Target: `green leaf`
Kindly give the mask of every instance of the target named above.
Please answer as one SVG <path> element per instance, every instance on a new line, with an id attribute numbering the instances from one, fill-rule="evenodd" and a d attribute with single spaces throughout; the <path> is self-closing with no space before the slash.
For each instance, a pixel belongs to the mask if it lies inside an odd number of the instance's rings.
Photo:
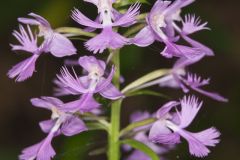
<path id="1" fill-rule="evenodd" d="M 156 70 L 152 72 L 151 72 L 140 78 L 131 83 L 122 90 L 122 93 L 127 93 L 127 92 L 136 88 L 140 86 L 141 85 L 153 80 L 163 76 L 169 73 L 170 69 L 158 69 L 160 70 Z"/>
<path id="2" fill-rule="evenodd" d="M 130 146 L 143 152 L 147 155 L 153 160 L 160 160 L 159 156 L 150 148 L 146 145 L 145 144 L 135 140 L 131 139 L 126 139 L 128 140 L 124 140 L 119 143 L 124 144 L 130 145 Z"/>
<path id="3" fill-rule="evenodd" d="M 104 130 L 108 131 L 108 128 L 104 125 L 100 123 L 94 122 L 89 122 L 87 123 L 86 124 L 86 125 L 89 131 L 90 130 Z"/>
<path id="4" fill-rule="evenodd" d="M 91 113 L 83 113 L 85 114 L 81 115 L 81 118 L 85 120 L 89 126 L 88 126 L 90 130 L 96 130 L 103 129 L 107 131 L 108 133 L 109 129 L 109 123 L 107 122 L 105 117 L 100 117 L 95 115 Z M 92 122 L 92 121 L 96 121 L 97 122 Z"/>
<path id="5" fill-rule="evenodd" d="M 107 147 L 103 147 L 99 148 L 89 152 L 88 155 L 91 156 L 95 156 L 99 155 L 104 154 L 107 152 Z"/>
<path id="6" fill-rule="evenodd" d="M 65 137 L 63 143 L 59 146 L 60 148 L 59 154 L 56 155 L 55 160 L 75 160 L 86 159 L 87 154 L 88 152 L 93 146 L 95 142 L 94 137 L 96 137 L 99 133 L 95 131 L 85 131 L 87 132 L 83 132 L 75 136 L 69 137 Z"/>
<path id="7" fill-rule="evenodd" d="M 148 125 L 153 123 L 157 120 L 154 118 L 151 118 L 147 119 L 133 123 L 132 123 L 125 128 L 120 132 L 120 136 L 122 136 L 126 134 L 130 131 L 131 131 L 136 128 Z"/>
<path id="8" fill-rule="evenodd" d="M 63 27 L 55 29 L 55 31 L 63 34 L 67 34 L 69 37 L 82 36 L 93 37 L 97 35 L 94 33 L 86 32 L 83 30 L 79 28 L 71 27 Z"/>
<path id="9" fill-rule="evenodd" d="M 131 92 L 130 92 L 127 94 L 126 95 L 127 97 L 136 96 L 143 95 L 147 95 L 161 97 L 166 99 L 170 99 L 170 97 L 164 94 L 150 90 L 139 90 Z"/>

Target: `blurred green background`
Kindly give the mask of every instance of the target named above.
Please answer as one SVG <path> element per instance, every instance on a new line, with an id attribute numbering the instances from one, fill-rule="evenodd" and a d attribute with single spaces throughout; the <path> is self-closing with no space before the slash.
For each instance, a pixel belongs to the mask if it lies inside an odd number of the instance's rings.
<path id="1" fill-rule="evenodd" d="M 92 5 L 84 3 L 80 0 L 43 0 L 39 1 L 29 0 L 8 0 L 2 2 L 0 6 L 0 90 L 0 160 L 15 160 L 20 152 L 22 148 L 33 144 L 41 140 L 44 136 L 37 125 L 40 120 L 46 120 L 50 114 L 46 111 L 32 107 L 28 99 L 34 97 L 38 97 L 43 95 L 48 96 L 52 94 L 52 80 L 62 64 L 63 59 L 57 59 L 49 55 L 44 56 L 40 58 L 37 64 L 37 71 L 31 79 L 23 83 L 17 83 L 7 78 L 6 74 L 9 69 L 23 58 L 21 55 L 17 55 L 10 51 L 9 43 L 15 42 L 11 32 L 18 27 L 17 18 L 25 16 L 30 12 L 34 12 L 47 18 L 54 28 L 64 26 L 78 26 L 69 16 L 73 7 L 79 8 L 93 18 L 96 13 L 96 9 Z M 240 55 L 240 9 L 240 1 L 236 0 L 223 1 L 215 0 L 202 1 L 198 0 L 183 12 L 195 13 L 208 22 L 212 31 L 205 31 L 198 34 L 195 37 L 215 50 L 216 57 L 206 58 L 199 63 L 192 66 L 191 71 L 197 72 L 204 77 L 212 77 L 212 82 L 208 89 L 216 91 L 229 98 L 230 102 L 226 104 L 216 102 L 207 98 L 203 97 L 205 106 L 191 128 L 191 131 L 197 131 L 213 125 L 222 131 L 221 142 L 206 159 L 211 160 L 223 160 L 230 159 L 235 160 L 239 159 L 240 141 Z M 173 63 L 173 61 L 166 60 L 159 55 L 161 47 L 159 43 L 143 49 L 135 47 L 125 47 L 121 55 L 123 76 L 127 79 L 124 85 L 152 70 L 164 67 L 170 67 Z M 70 138 L 61 137 L 56 139 L 53 143 L 59 154 L 56 159 L 62 160 L 92 159 L 103 160 L 106 156 L 100 157 L 88 156 L 88 148 L 94 148 L 105 145 L 106 141 L 96 135 L 107 136 L 103 133 L 96 132 L 91 132 L 89 137 L 86 133 Z M 124 120 L 122 126 L 126 125 L 129 114 L 138 109 L 154 111 L 166 100 L 160 98 L 144 96 L 127 99 L 124 103 L 122 114 Z M 189 156 L 186 144 L 185 142 L 168 155 L 170 160 L 184 160 L 197 159 Z M 183 95 L 180 91 L 165 89 L 158 89 L 158 91 L 166 93 L 172 97 L 177 99 Z M 73 41 L 79 50 L 79 55 L 91 54 L 82 48 L 82 42 Z"/>

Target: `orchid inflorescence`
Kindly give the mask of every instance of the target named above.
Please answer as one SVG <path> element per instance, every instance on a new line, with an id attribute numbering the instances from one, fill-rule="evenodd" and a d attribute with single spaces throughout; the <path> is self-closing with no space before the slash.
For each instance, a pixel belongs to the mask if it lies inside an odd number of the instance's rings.
<path id="1" fill-rule="evenodd" d="M 82 56 L 76 61 L 67 61 L 53 81 L 55 85 L 53 98 L 45 96 L 31 99 L 32 105 L 52 111 L 51 119 L 39 123 L 42 131 L 48 135 L 40 142 L 23 150 L 19 160 L 51 160 L 56 154 L 51 143 L 54 137 L 61 135 L 72 136 L 93 129 L 101 129 L 106 130 L 109 136 L 108 154 L 109 160 L 120 160 L 120 146 L 124 151 L 131 154 L 124 159 L 131 160 L 142 160 L 159 159 L 163 154 L 176 148 L 177 144 L 181 143 L 181 138 L 185 139 L 188 143 L 190 154 L 197 157 L 206 157 L 210 152 L 209 147 L 215 147 L 219 142 L 220 133 L 214 126 L 199 132 L 191 132 L 187 130 L 204 104 L 195 95 L 185 95 L 182 99 L 170 101 L 163 105 L 154 113 L 137 111 L 131 115 L 129 125 L 120 131 L 120 114 L 121 102 L 128 97 L 138 93 L 151 86 L 168 87 L 182 90 L 184 94 L 194 91 L 220 102 L 227 102 L 228 100 L 216 93 L 207 91 L 201 88 L 210 84 L 210 79 L 204 79 L 194 73 L 189 73 L 186 68 L 207 56 L 214 56 L 213 50 L 190 37 L 193 33 L 209 29 L 206 22 L 201 22 L 201 19 L 193 14 L 188 14 L 182 17 L 181 10 L 195 1 L 193 0 L 177 0 L 173 1 L 161 0 L 156 1 L 149 13 L 140 13 L 141 4 L 137 1 L 101 0 L 83 0 L 86 2 L 91 3 L 97 7 L 98 14 L 95 20 L 90 19 L 77 9 L 73 9 L 71 18 L 85 28 L 64 27 L 52 30 L 50 23 L 42 17 L 33 13 L 29 14 L 30 18 L 18 18 L 20 31 L 14 30 L 13 35 L 20 44 L 11 44 L 12 51 L 23 51 L 31 53 L 30 57 L 12 67 L 8 73 L 9 78 L 15 79 L 17 83 L 24 81 L 31 77 L 35 71 L 35 64 L 41 54 L 50 53 L 57 58 L 76 55 L 77 51 L 70 39 L 79 36 L 90 37 L 84 44 L 87 50 L 95 54 L 94 56 Z M 119 85 L 123 79 L 120 74 L 120 49 L 127 45 L 135 45 L 141 47 L 146 47 L 156 42 L 166 45 L 160 53 L 165 59 L 177 59 L 171 69 L 159 69 L 148 74 L 127 85 L 124 89 L 120 90 Z M 110 121 L 100 118 L 104 113 L 101 99 L 106 99 L 112 107 Z M 71 95 L 78 98 L 69 102 L 62 102 L 58 97 Z M 97 59 L 96 55 L 109 51 L 108 57 L 104 60 Z M 118 31 L 121 27 L 128 28 L 128 34 L 121 35 Z M 82 74 L 77 73 L 73 67 L 80 66 L 83 70 Z M 33 26 L 38 27 L 38 32 L 33 31 Z M 153 92 L 141 92 L 154 95 L 158 94 Z M 186 41 L 182 45 L 180 39 Z M 129 5 L 129 9 L 123 9 Z"/>

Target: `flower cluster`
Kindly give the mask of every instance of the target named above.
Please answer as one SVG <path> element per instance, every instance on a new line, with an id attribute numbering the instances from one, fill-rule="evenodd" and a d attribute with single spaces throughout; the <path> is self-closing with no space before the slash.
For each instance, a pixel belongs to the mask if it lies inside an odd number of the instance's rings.
<path id="1" fill-rule="evenodd" d="M 209 147 L 213 147 L 219 142 L 220 132 L 213 127 L 196 133 L 187 131 L 186 128 L 192 123 L 204 103 L 194 96 L 186 96 L 178 101 L 171 101 L 160 107 L 158 111 L 152 114 L 148 112 L 136 112 L 131 117 L 131 124 L 120 132 L 117 130 L 112 131 L 116 123 L 120 124 L 117 118 L 110 118 L 116 122 L 109 122 L 104 119 L 98 119 L 98 114 L 105 114 L 100 107 L 103 99 L 111 104 L 117 101 L 122 101 L 130 95 L 136 94 L 144 88 L 156 85 L 160 87 L 165 87 L 178 88 L 182 89 L 184 94 L 194 91 L 218 101 L 223 102 L 229 101 L 217 93 L 206 91 L 202 88 L 210 83 L 210 79 L 203 79 L 199 75 L 187 72 L 187 67 L 201 60 L 206 56 L 214 56 L 213 51 L 206 46 L 190 37 L 193 33 L 204 30 L 210 30 L 207 26 L 207 22 L 201 22 L 201 19 L 193 14 L 188 14 L 182 19 L 181 12 L 182 9 L 195 1 L 193 0 L 174 0 L 176 1 L 156 0 L 156 1 L 149 13 L 140 14 L 140 2 L 133 3 L 127 0 L 124 6 L 118 6 L 122 2 L 115 0 L 83 0 L 86 2 L 91 3 L 97 7 L 97 15 L 95 20 L 91 20 L 75 7 L 72 12 L 71 18 L 85 28 L 76 28 L 83 33 L 94 33 L 84 44 L 85 48 L 89 51 L 94 54 L 106 52 L 108 48 L 110 53 L 106 61 L 98 59 L 94 56 L 81 56 L 76 62 L 67 64 L 61 68 L 60 72 L 53 81 L 55 85 L 55 97 L 44 97 L 31 99 L 32 105 L 52 111 L 51 119 L 39 123 L 41 130 L 48 135 L 40 142 L 23 150 L 19 158 L 21 160 L 51 160 L 56 154 L 51 144 L 54 137 L 61 135 L 72 136 L 88 130 L 87 120 L 92 118 L 101 126 L 108 131 L 110 141 L 113 136 L 113 142 L 108 148 L 111 149 L 111 145 L 116 143 L 117 148 L 121 139 L 130 138 L 135 141 L 141 142 L 149 150 L 162 157 L 162 154 L 170 152 L 173 149 L 177 149 L 177 144 L 181 143 L 181 137 L 188 142 L 190 154 L 197 157 L 206 157 L 210 152 Z M 66 29 L 64 34 L 58 29 L 54 30 L 46 19 L 34 13 L 29 13 L 30 18 L 19 18 L 19 31 L 14 31 L 13 35 L 20 44 L 11 44 L 12 51 L 23 51 L 31 53 L 31 57 L 17 64 L 10 69 L 8 73 L 9 78 L 15 78 L 17 82 L 21 82 L 31 77 L 35 70 L 35 64 L 40 55 L 46 53 L 50 53 L 55 57 L 60 58 L 77 54 L 77 50 L 70 40 L 71 36 L 78 36 Z M 156 41 L 166 45 L 161 52 L 162 56 L 167 59 L 173 58 L 177 59 L 172 68 L 160 75 L 151 73 L 149 77 L 143 77 L 129 85 L 121 91 L 119 89 L 121 78 L 119 71 L 119 62 L 113 61 L 114 54 L 119 54 L 119 50 L 126 45 L 135 45 L 141 47 L 147 47 Z M 133 150 L 132 148 L 140 149 L 134 145 L 128 144 L 124 144 L 123 151 L 132 153 L 125 159 L 130 160 L 150 160 L 149 154 L 144 150 Z M 62 96 L 71 96 L 76 98 L 72 101 L 64 102 L 57 98 Z M 119 29 L 122 27 L 127 28 L 131 28 L 132 34 L 120 34 Z M 73 66 L 82 68 L 82 73 L 77 73 L 74 68 L 68 69 L 69 64 Z M 136 27 L 138 24 L 145 25 L 141 28 Z M 33 31 L 34 27 L 38 27 L 37 32 Z M 186 42 L 180 45 L 180 39 Z M 124 8 L 129 4 L 131 4 L 129 8 Z M 114 137 L 115 132 L 118 137 Z M 118 117 L 120 115 L 111 115 Z M 118 160 L 118 158 L 114 159 L 109 160 Z M 111 151 L 109 153 L 111 158 Z"/>

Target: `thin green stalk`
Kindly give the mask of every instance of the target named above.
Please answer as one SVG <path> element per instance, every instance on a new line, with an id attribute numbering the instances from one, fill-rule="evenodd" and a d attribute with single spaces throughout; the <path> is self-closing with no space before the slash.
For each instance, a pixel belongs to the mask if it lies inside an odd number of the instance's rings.
<path id="1" fill-rule="evenodd" d="M 141 30 L 145 25 L 146 24 L 138 24 L 140 25 L 134 26 L 135 27 L 130 29 L 123 35 L 126 37 L 128 37 L 137 32 Z"/>
<path id="2" fill-rule="evenodd" d="M 148 125 L 154 123 L 156 120 L 156 118 L 150 118 L 148 119 L 147 119 L 133 123 L 129 125 L 120 132 L 120 136 L 123 136 L 134 129 L 139 127 Z"/>
<path id="3" fill-rule="evenodd" d="M 97 35 L 94 33 L 89 32 L 85 32 L 85 31 L 79 28 L 71 27 L 62 27 L 55 29 L 55 31 L 61 33 L 73 35 L 71 37 L 80 36 L 93 37 Z"/>
<path id="4" fill-rule="evenodd" d="M 114 102 L 111 107 L 111 120 L 109 134 L 109 145 L 108 152 L 109 160 L 120 160 L 120 146 L 119 142 L 120 128 L 120 124 L 121 106 L 121 100 L 118 100 Z M 112 58 L 112 62 L 114 63 L 116 70 L 113 80 L 114 85 L 118 88 L 120 88 L 120 57 L 119 50 L 116 50 Z"/>

